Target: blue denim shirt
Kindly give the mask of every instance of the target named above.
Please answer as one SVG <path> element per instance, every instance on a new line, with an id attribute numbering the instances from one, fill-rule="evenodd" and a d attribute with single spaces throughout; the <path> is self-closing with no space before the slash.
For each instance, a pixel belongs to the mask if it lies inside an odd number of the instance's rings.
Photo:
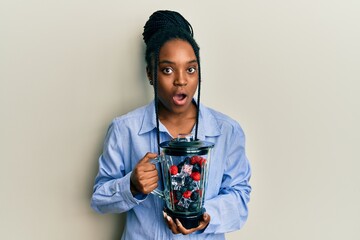
<path id="1" fill-rule="evenodd" d="M 132 170 L 140 159 L 148 152 L 157 152 L 156 123 L 154 101 L 127 114 L 114 119 L 109 127 L 105 140 L 102 154 L 99 159 L 99 171 L 96 177 L 91 202 L 92 208 L 100 213 L 118 213 L 127 212 L 126 223 L 123 234 L 122 239 L 148 240 L 152 239 L 156 240 L 183 239 L 225 239 L 224 233 L 240 229 L 246 221 L 248 214 L 248 205 L 251 189 L 249 183 L 251 172 L 250 166 L 245 153 L 245 136 L 239 124 L 227 116 L 200 104 L 198 135 L 199 139 L 215 143 L 212 153 L 207 187 L 205 197 L 205 205 L 206 211 L 211 217 L 211 221 L 204 231 L 186 235 L 179 234 L 175 235 L 169 230 L 163 218 L 162 212 L 164 205 L 164 201 L 156 196 L 151 194 L 134 197 L 130 191 L 130 176 Z M 160 122 L 160 142 L 167 141 L 173 138 L 164 126 Z"/>

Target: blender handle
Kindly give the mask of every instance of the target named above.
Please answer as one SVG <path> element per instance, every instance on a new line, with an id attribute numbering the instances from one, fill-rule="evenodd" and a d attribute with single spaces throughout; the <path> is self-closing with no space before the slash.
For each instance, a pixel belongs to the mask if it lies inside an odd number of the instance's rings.
<path id="1" fill-rule="evenodd" d="M 150 193 L 162 199 L 166 199 L 165 198 L 163 191 L 162 191 L 157 188 L 155 189 Z M 151 162 L 151 163 L 155 165 L 162 162 L 163 160 L 164 162 L 164 160 L 163 156 L 159 156 L 149 161 Z"/>
<path id="2" fill-rule="evenodd" d="M 158 189 L 155 189 L 150 193 L 162 199 L 165 199 L 165 197 L 163 193 L 164 192 Z"/>

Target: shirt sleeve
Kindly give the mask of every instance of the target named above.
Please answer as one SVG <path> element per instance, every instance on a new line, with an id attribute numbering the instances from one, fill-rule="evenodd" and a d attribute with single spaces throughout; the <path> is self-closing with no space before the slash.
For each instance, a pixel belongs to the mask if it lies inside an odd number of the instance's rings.
<path id="1" fill-rule="evenodd" d="M 248 215 L 248 204 L 250 197 L 251 187 L 249 183 L 251 172 L 250 164 L 245 154 L 245 136 L 239 125 L 233 131 L 228 144 L 226 161 L 221 185 L 219 193 L 216 197 L 206 200 L 204 205 L 208 214 L 210 215 L 211 219 L 210 223 L 204 231 L 204 233 L 226 233 L 240 229 L 246 222 Z"/>
<path id="2" fill-rule="evenodd" d="M 107 212 L 117 213 L 126 212 L 139 204 L 146 199 L 147 195 L 142 195 L 133 196 L 130 190 L 130 180 L 131 172 L 125 173 L 124 166 L 124 161 L 121 142 L 118 141 L 119 132 L 115 122 L 113 121 L 109 127 L 104 143 L 103 152 L 99 159 L 99 171 L 95 179 L 95 180 L 91 202 L 91 207 L 96 211 L 100 213 L 109 213 Z"/>

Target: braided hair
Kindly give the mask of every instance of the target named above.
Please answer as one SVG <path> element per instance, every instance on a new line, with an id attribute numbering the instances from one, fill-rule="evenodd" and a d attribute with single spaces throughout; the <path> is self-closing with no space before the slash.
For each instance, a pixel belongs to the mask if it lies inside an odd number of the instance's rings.
<path id="1" fill-rule="evenodd" d="M 158 94 L 158 77 L 157 75 L 159 59 L 159 53 L 162 46 L 170 40 L 179 39 L 186 41 L 192 46 L 198 63 L 198 91 L 197 106 L 195 132 L 195 138 L 197 141 L 199 116 L 200 97 L 201 75 L 200 66 L 199 47 L 193 37 L 193 29 L 190 23 L 178 12 L 166 10 L 160 10 L 153 13 L 149 18 L 144 27 L 143 35 L 143 39 L 146 45 L 145 59 L 149 70 L 152 74 L 154 90 L 155 109 L 156 115 L 157 133 L 158 151 L 160 154 L 160 141 L 159 124 L 158 107 L 159 103 Z"/>

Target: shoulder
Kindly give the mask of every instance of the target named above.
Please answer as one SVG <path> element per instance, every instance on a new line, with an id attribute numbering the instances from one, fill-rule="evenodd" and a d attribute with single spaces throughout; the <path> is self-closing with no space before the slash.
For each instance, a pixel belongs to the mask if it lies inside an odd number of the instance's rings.
<path id="1" fill-rule="evenodd" d="M 114 128 L 118 130 L 116 131 L 125 131 L 127 130 L 132 131 L 137 130 L 140 128 L 145 116 L 147 111 L 149 107 L 149 105 L 145 105 L 135 109 L 125 114 L 115 117 L 112 121 L 110 125 L 111 128 Z"/>
<path id="2" fill-rule="evenodd" d="M 142 119 L 146 111 L 147 107 L 147 106 L 144 106 L 137 108 L 125 114 L 115 117 L 113 120 L 114 123 L 119 123 L 131 121 Z"/>
<path id="3" fill-rule="evenodd" d="M 209 107 L 202 105 L 204 114 L 204 118 L 212 118 L 215 120 L 216 124 L 222 133 L 230 133 L 235 134 L 233 133 L 244 135 L 244 134 L 243 130 L 238 121 L 231 117 L 221 112 L 210 107 Z"/>

